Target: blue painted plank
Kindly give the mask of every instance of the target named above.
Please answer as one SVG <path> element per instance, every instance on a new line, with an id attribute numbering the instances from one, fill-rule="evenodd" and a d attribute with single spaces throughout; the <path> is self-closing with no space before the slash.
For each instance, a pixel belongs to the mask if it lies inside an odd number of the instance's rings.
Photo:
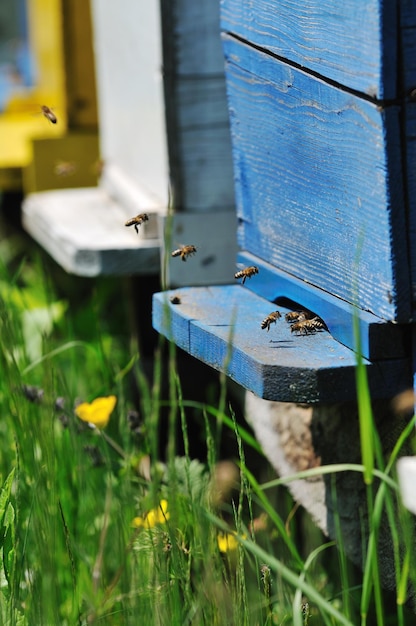
<path id="1" fill-rule="evenodd" d="M 401 41 L 402 51 L 402 66 L 401 70 L 402 74 L 401 79 L 403 84 L 402 88 L 405 94 L 408 94 L 416 88 L 416 25 L 410 28 L 408 27 L 402 29 L 402 37 Z"/>
<path id="2" fill-rule="evenodd" d="M 396 77 L 397 49 L 397 4 L 388 0 L 344 0 L 338 3 L 331 0 L 221 0 L 221 28 L 298 65 L 308 69 L 350 88 L 379 99 L 394 98 L 399 94 Z M 407 13 L 412 14 L 410 6 Z"/>
<path id="3" fill-rule="evenodd" d="M 245 281 L 245 287 L 260 296 L 271 302 L 277 302 L 284 298 L 288 299 L 298 304 L 298 308 L 310 310 L 323 319 L 333 337 L 351 350 L 355 350 L 355 340 L 353 330 L 353 318 L 356 314 L 359 320 L 362 356 L 370 361 L 383 359 L 403 358 L 408 355 L 406 336 L 402 325 L 389 323 L 330 294 L 290 274 L 278 270 L 271 265 L 248 253 L 240 251 L 238 255 L 238 264 L 245 266 L 256 266 L 260 269 L 254 279 Z"/>
<path id="4" fill-rule="evenodd" d="M 409 322 L 411 307 L 410 282 L 407 257 L 407 229 L 405 220 L 399 106 L 380 107 L 308 75 L 226 35 L 223 40 L 227 62 L 226 70 L 233 148 L 240 247 L 291 274 L 388 321 Z"/>
<path id="5" fill-rule="evenodd" d="M 261 321 L 277 307 L 266 300 L 238 285 L 224 287 L 186 288 L 154 294 L 153 301 L 153 327 L 192 355 L 218 370 L 223 371 L 231 378 L 260 397 L 270 400 L 297 402 L 331 402 L 351 400 L 355 398 L 355 357 L 353 352 L 340 344 L 326 331 L 307 336 L 297 336 L 290 331 L 290 326 L 282 317 L 268 332 L 261 329 Z M 412 380 L 409 362 L 404 359 L 395 359 L 373 364 L 365 360 L 372 397 L 389 397 L 408 387 Z M 172 295 L 180 298 L 180 304 L 171 304 Z M 283 317 L 288 310 L 283 307 L 279 307 Z"/>
<path id="6" fill-rule="evenodd" d="M 400 8 L 401 22 L 402 26 L 407 27 L 416 27 L 416 0 L 400 0 Z"/>
<path id="7" fill-rule="evenodd" d="M 414 102 L 408 102 L 405 107 L 405 114 L 404 114 L 406 138 L 406 167 L 405 169 L 407 177 L 407 194 L 409 218 L 409 224 L 408 235 L 410 243 L 410 258 L 412 285 L 413 303 L 413 319 L 416 320 L 416 101 Z"/>

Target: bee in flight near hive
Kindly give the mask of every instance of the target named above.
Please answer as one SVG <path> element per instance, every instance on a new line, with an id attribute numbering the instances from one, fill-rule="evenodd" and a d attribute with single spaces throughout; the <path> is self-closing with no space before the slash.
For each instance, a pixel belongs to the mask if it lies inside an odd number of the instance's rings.
<path id="1" fill-rule="evenodd" d="M 194 245 L 183 245 L 171 253 L 172 257 L 176 257 L 180 256 L 182 260 L 182 261 L 186 261 L 188 256 L 194 255 L 196 253 L 197 249 Z"/>
<path id="2" fill-rule="evenodd" d="M 259 268 L 256 266 L 251 266 L 244 268 L 236 273 L 235 274 L 235 279 L 239 279 L 242 278 L 242 284 L 244 284 L 246 279 L 250 278 L 259 272 Z"/>
<path id="3" fill-rule="evenodd" d="M 150 219 L 146 213 L 144 213 L 136 216 L 126 221 L 125 225 L 126 227 L 133 226 L 134 226 L 135 229 L 137 234 L 139 233 L 139 226 Z"/>
<path id="4" fill-rule="evenodd" d="M 295 332 L 302 335 L 313 334 L 318 330 L 325 329 L 325 325 L 321 318 L 315 317 L 311 319 L 304 319 L 300 321 L 291 324 L 291 332 Z"/>
<path id="5" fill-rule="evenodd" d="M 41 112 L 45 117 L 47 119 L 53 124 L 57 124 L 57 118 L 55 114 L 52 109 L 45 105 L 41 105 Z"/>
<path id="6" fill-rule="evenodd" d="M 272 323 L 276 323 L 279 318 L 281 317 L 281 313 L 277 310 L 270 314 L 263 320 L 261 324 L 261 328 L 263 329 L 267 328 L 268 332 Z"/>

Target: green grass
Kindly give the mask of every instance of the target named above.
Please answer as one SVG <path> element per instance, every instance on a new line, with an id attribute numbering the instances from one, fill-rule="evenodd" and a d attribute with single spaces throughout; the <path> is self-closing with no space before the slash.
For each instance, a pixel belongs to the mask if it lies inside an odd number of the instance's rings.
<path id="1" fill-rule="evenodd" d="M 145 374 L 142 356 L 131 340 L 127 314 L 120 306 L 109 316 L 113 302 L 122 303 L 118 285 L 104 279 L 78 294 L 75 280 L 66 295 L 39 260 L 12 261 L 0 275 L 0 432 L 3 449 L 0 458 L 0 623 L 6 625 L 167 625 L 339 625 L 406 623 L 403 605 L 408 581 L 415 579 L 411 517 L 400 506 L 394 469 L 395 458 L 414 426 L 410 424 L 388 460 L 381 458 L 362 371 L 358 365 L 363 464 L 334 466 L 264 483 L 250 466 L 250 454 L 262 452 L 246 425 L 236 423 L 233 408 L 226 404 L 224 385 L 215 405 L 183 398 L 182 382 L 177 375 L 175 347 L 164 350 L 162 338 L 155 352 L 151 382 Z M 351 606 L 349 590 L 358 583 L 351 578 L 345 554 L 330 541 L 319 541 L 306 553 L 297 540 L 297 514 L 292 515 L 293 502 L 287 497 L 287 511 L 277 512 L 273 494 L 290 480 L 318 472 L 359 471 L 368 487 L 371 528 L 362 580 L 358 582 L 359 610 Z M 395 548 L 398 593 L 393 614 L 384 609 L 377 565 L 377 538 L 382 512 L 387 514 Z M 219 435 L 232 432 L 237 444 L 238 488 L 229 489 L 232 496 L 215 500 Z M 118 401 L 105 430 L 93 429 L 74 415 L 76 403 L 112 394 Z M 206 459 L 191 459 L 186 410 L 192 409 L 205 429 Z M 169 399 L 162 398 L 163 361 L 167 361 Z M 167 444 L 162 456 L 159 435 L 167 431 Z M 218 549 L 221 537 L 226 541 L 224 551 Z M 166 500 L 167 510 L 159 505 Z"/>

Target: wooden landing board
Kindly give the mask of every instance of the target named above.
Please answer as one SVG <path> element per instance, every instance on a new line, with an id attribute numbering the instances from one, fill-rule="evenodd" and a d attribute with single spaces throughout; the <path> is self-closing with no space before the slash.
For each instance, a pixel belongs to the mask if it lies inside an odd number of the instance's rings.
<path id="1" fill-rule="evenodd" d="M 221 22 L 222 30 L 232 33 L 289 61 L 325 76 L 331 80 L 378 99 L 393 98 L 397 97 L 396 65 L 398 44 L 397 13 L 396 3 L 379 0 L 345 0 L 335 3 L 331 0 L 310 0 L 303 2 L 291 0 L 223 0 L 221 4 L 222 9 Z"/>
<path id="2" fill-rule="evenodd" d="M 155 294 L 153 298 L 153 325 L 155 329 L 189 353 L 219 371 L 223 371 L 231 378 L 260 397 L 270 400 L 294 402 L 335 402 L 355 399 L 355 358 L 354 353 L 334 340 L 328 332 L 322 331 L 313 335 L 301 336 L 291 333 L 290 326 L 283 318 L 288 309 L 279 307 L 283 317 L 273 324 L 269 332 L 261 329 L 261 321 L 277 307 L 239 285 L 216 287 L 184 288 Z M 412 381 L 409 364 L 404 358 L 374 363 L 365 360 L 372 397 L 389 397 L 410 386 Z M 171 299 L 174 295 L 180 298 L 180 304 L 172 304 Z"/>
<path id="3" fill-rule="evenodd" d="M 149 221 L 140 227 L 139 236 L 135 233 L 134 228 L 126 228 L 125 223 L 128 217 L 120 205 L 109 197 L 103 189 L 96 188 L 61 190 L 38 193 L 27 196 L 22 207 L 22 221 L 26 230 L 67 272 L 83 276 L 141 274 L 159 273 L 160 267 L 160 241 L 157 237 L 157 215 L 152 215 L 149 211 Z"/>
<path id="4" fill-rule="evenodd" d="M 233 146 L 240 247 L 291 274 L 388 321 L 409 322 L 411 302 L 405 212 L 399 108 L 395 106 L 381 107 L 309 75 L 231 37 L 225 35 L 226 70 Z"/>

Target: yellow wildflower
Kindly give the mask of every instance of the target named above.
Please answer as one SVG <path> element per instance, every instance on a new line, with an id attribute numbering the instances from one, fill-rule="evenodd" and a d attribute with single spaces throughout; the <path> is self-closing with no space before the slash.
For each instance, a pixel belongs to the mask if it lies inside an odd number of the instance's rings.
<path id="1" fill-rule="evenodd" d="M 220 532 L 217 537 L 217 541 L 219 550 L 223 553 L 231 552 L 236 550 L 239 544 L 236 533 L 234 532 L 230 533 L 226 533 Z"/>
<path id="2" fill-rule="evenodd" d="M 116 396 L 112 395 L 107 397 L 101 397 L 97 398 L 90 403 L 86 402 L 82 403 L 75 408 L 75 414 L 82 420 L 99 429 L 102 429 L 106 427 L 109 421 L 110 416 L 114 409 L 117 401 Z"/>
<path id="3" fill-rule="evenodd" d="M 133 520 L 132 525 L 137 528 L 142 527 L 148 529 L 154 528 L 157 524 L 158 525 L 166 523 L 169 519 L 170 515 L 168 511 L 168 504 L 167 500 L 163 499 L 160 502 L 158 507 L 151 510 L 145 515 L 142 517 L 135 517 Z"/>

